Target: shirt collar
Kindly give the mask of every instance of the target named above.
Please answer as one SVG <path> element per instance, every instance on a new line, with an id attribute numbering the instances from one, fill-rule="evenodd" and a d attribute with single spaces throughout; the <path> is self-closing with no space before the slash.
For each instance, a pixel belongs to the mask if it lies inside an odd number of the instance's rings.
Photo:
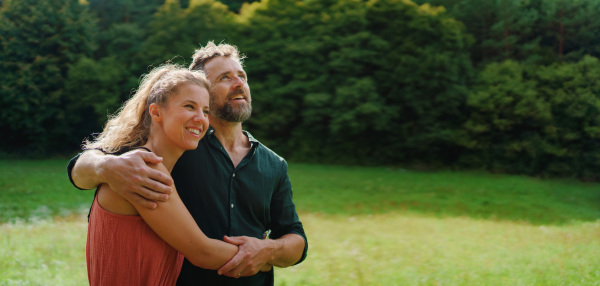
<path id="1" fill-rule="evenodd" d="M 253 146 L 259 143 L 259 141 L 252 136 L 248 131 L 242 130 L 242 131 L 247 137 Z M 205 136 L 210 136 L 210 137 L 214 136 L 214 128 L 211 126 L 210 125 Z"/>

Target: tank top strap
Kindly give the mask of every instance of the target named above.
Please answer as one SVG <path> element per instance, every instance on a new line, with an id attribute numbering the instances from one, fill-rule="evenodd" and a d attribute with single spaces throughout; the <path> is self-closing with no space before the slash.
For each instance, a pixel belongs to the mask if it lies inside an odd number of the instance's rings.
<path id="1" fill-rule="evenodd" d="M 135 149 L 143 149 L 149 152 L 153 152 L 151 150 L 145 147 L 142 146 L 134 148 Z"/>

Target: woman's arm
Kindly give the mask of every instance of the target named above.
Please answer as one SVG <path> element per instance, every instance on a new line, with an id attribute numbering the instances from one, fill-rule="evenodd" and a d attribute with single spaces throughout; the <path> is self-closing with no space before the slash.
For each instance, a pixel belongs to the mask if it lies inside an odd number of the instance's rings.
<path id="1" fill-rule="evenodd" d="M 181 253 L 193 264 L 199 267 L 207 269 L 217 269 L 229 261 L 238 252 L 238 247 L 234 245 L 218 240 L 209 238 L 202 232 L 189 212 L 181 200 L 175 188 L 174 187 L 170 199 L 165 202 L 159 202 L 156 209 L 151 210 L 136 202 L 130 202 L 149 226 L 153 229 L 156 234 Z M 155 165 L 149 165 L 167 174 L 169 173 L 162 163 Z"/>

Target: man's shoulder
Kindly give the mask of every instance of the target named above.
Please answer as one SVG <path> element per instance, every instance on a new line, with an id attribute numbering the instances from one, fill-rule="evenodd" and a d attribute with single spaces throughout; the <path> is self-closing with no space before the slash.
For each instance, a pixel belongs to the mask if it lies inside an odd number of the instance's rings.
<path id="1" fill-rule="evenodd" d="M 247 133 L 249 137 L 252 144 L 256 144 L 256 154 L 261 157 L 273 162 L 285 163 L 286 162 L 284 158 L 268 147 L 253 137 L 251 137 L 250 133 Z"/>

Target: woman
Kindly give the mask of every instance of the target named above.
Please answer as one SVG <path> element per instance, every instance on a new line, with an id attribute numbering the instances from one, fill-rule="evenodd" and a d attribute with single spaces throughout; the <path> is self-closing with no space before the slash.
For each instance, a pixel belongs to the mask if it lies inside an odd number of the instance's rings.
<path id="1" fill-rule="evenodd" d="M 197 266 L 209 269 L 217 269 L 231 259 L 237 252 L 237 246 L 209 238 L 200 230 L 182 202 L 175 189 L 168 201 L 160 203 L 156 209 L 151 210 L 126 200 L 111 190 L 108 185 L 104 184 L 98 188 L 90 214 L 86 251 L 89 285 L 175 285 L 184 257 Z M 103 132 L 92 142 L 86 142 L 85 148 L 98 148 L 111 153 L 141 148 L 163 157 L 163 162 L 154 167 L 169 174 L 177 160 L 185 150 L 195 149 L 208 128 L 209 83 L 201 72 L 192 72 L 174 65 L 165 65 L 153 70 L 143 78 L 139 89 L 133 97 L 127 101 L 116 116 L 109 120 Z"/>

